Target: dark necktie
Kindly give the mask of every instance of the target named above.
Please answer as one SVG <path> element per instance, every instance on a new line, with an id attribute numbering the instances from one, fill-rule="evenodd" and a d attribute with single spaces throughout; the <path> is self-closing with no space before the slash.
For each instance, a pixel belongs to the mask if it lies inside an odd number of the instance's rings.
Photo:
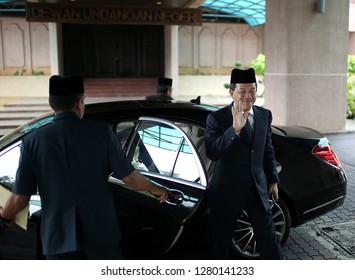
<path id="1" fill-rule="evenodd" d="M 251 142 L 252 142 L 253 136 L 253 131 L 251 127 L 251 125 L 249 121 L 249 119 L 248 117 L 245 125 L 245 130 L 247 134 L 250 141 Z"/>

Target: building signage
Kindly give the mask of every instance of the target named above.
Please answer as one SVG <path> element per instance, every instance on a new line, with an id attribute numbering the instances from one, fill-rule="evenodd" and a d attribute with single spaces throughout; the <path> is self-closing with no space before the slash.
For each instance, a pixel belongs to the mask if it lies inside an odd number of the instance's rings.
<path id="1" fill-rule="evenodd" d="M 92 6 L 74 5 L 44 4 L 27 2 L 26 13 L 27 21 L 38 22 L 55 22 L 78 23 L 83 23 L 87 22 L 94 23 L 147 24 L 188 25 L 202 25 L 202 14 L 200 9 L 184 8 L 146 8 L 128 7 L 106 6 Z"/>

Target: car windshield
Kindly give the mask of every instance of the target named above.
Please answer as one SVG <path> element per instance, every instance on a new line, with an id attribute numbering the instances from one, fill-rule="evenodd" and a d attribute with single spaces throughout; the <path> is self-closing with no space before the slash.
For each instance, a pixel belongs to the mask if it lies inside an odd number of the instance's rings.
<path id="1" fill-rule="evenodd" d="M 4 136 L 0 139 L 0 148 L 6 147 L 14 141 L 25 135 L 38 128 L 52 122 L 54 116 L 55 115 L 52 114 L 44 116 L 35 119 L 31 122 L 17 128 L 17 129 L 10 133 Z"/>

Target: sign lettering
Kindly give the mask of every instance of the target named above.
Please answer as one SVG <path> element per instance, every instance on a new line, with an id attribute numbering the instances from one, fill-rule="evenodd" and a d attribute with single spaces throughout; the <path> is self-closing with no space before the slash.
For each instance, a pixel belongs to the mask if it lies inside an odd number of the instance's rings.
<path id="1" fill-rule="evenodd" d="M 56 22 L 79 23 L 88 22 L 95 23 L 148 24 L 188 25 L 202 25 L 202 15 L 200 9 L 181 8 L 164 8 L 160 9 L 152 8 L 132 8 L 109 6 L 100 7 L 94 6 L 63 5 L 53 4 L 44 4 L 27 2 L 26 13 L 27 21 L 38 22 Z"/>

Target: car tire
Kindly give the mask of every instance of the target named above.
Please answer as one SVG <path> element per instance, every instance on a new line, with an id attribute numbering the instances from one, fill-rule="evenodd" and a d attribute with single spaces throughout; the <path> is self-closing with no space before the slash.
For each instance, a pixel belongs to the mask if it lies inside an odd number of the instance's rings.
<path id="1" fill-rule="evenodd" d="M 231 258 L 241 257 L 247 259 L 258 259 L 260 255 L 256 249 L 256 241 L 254 237 L 254 233 L 246 211 L 243 211 L 240 217 L 238 218 L 231 246 L 232 247 L 231 254 Z M 281 245 L 285 244 L 285 243 L 288 238 L 290 230 L 291 224 L 291 220 L 290 213 L 286 205 L 281 198 L 275 203 L 270 200 L 273 217 L 274 225 L 275 223 L 276 232 L 280 240 Z"/>

